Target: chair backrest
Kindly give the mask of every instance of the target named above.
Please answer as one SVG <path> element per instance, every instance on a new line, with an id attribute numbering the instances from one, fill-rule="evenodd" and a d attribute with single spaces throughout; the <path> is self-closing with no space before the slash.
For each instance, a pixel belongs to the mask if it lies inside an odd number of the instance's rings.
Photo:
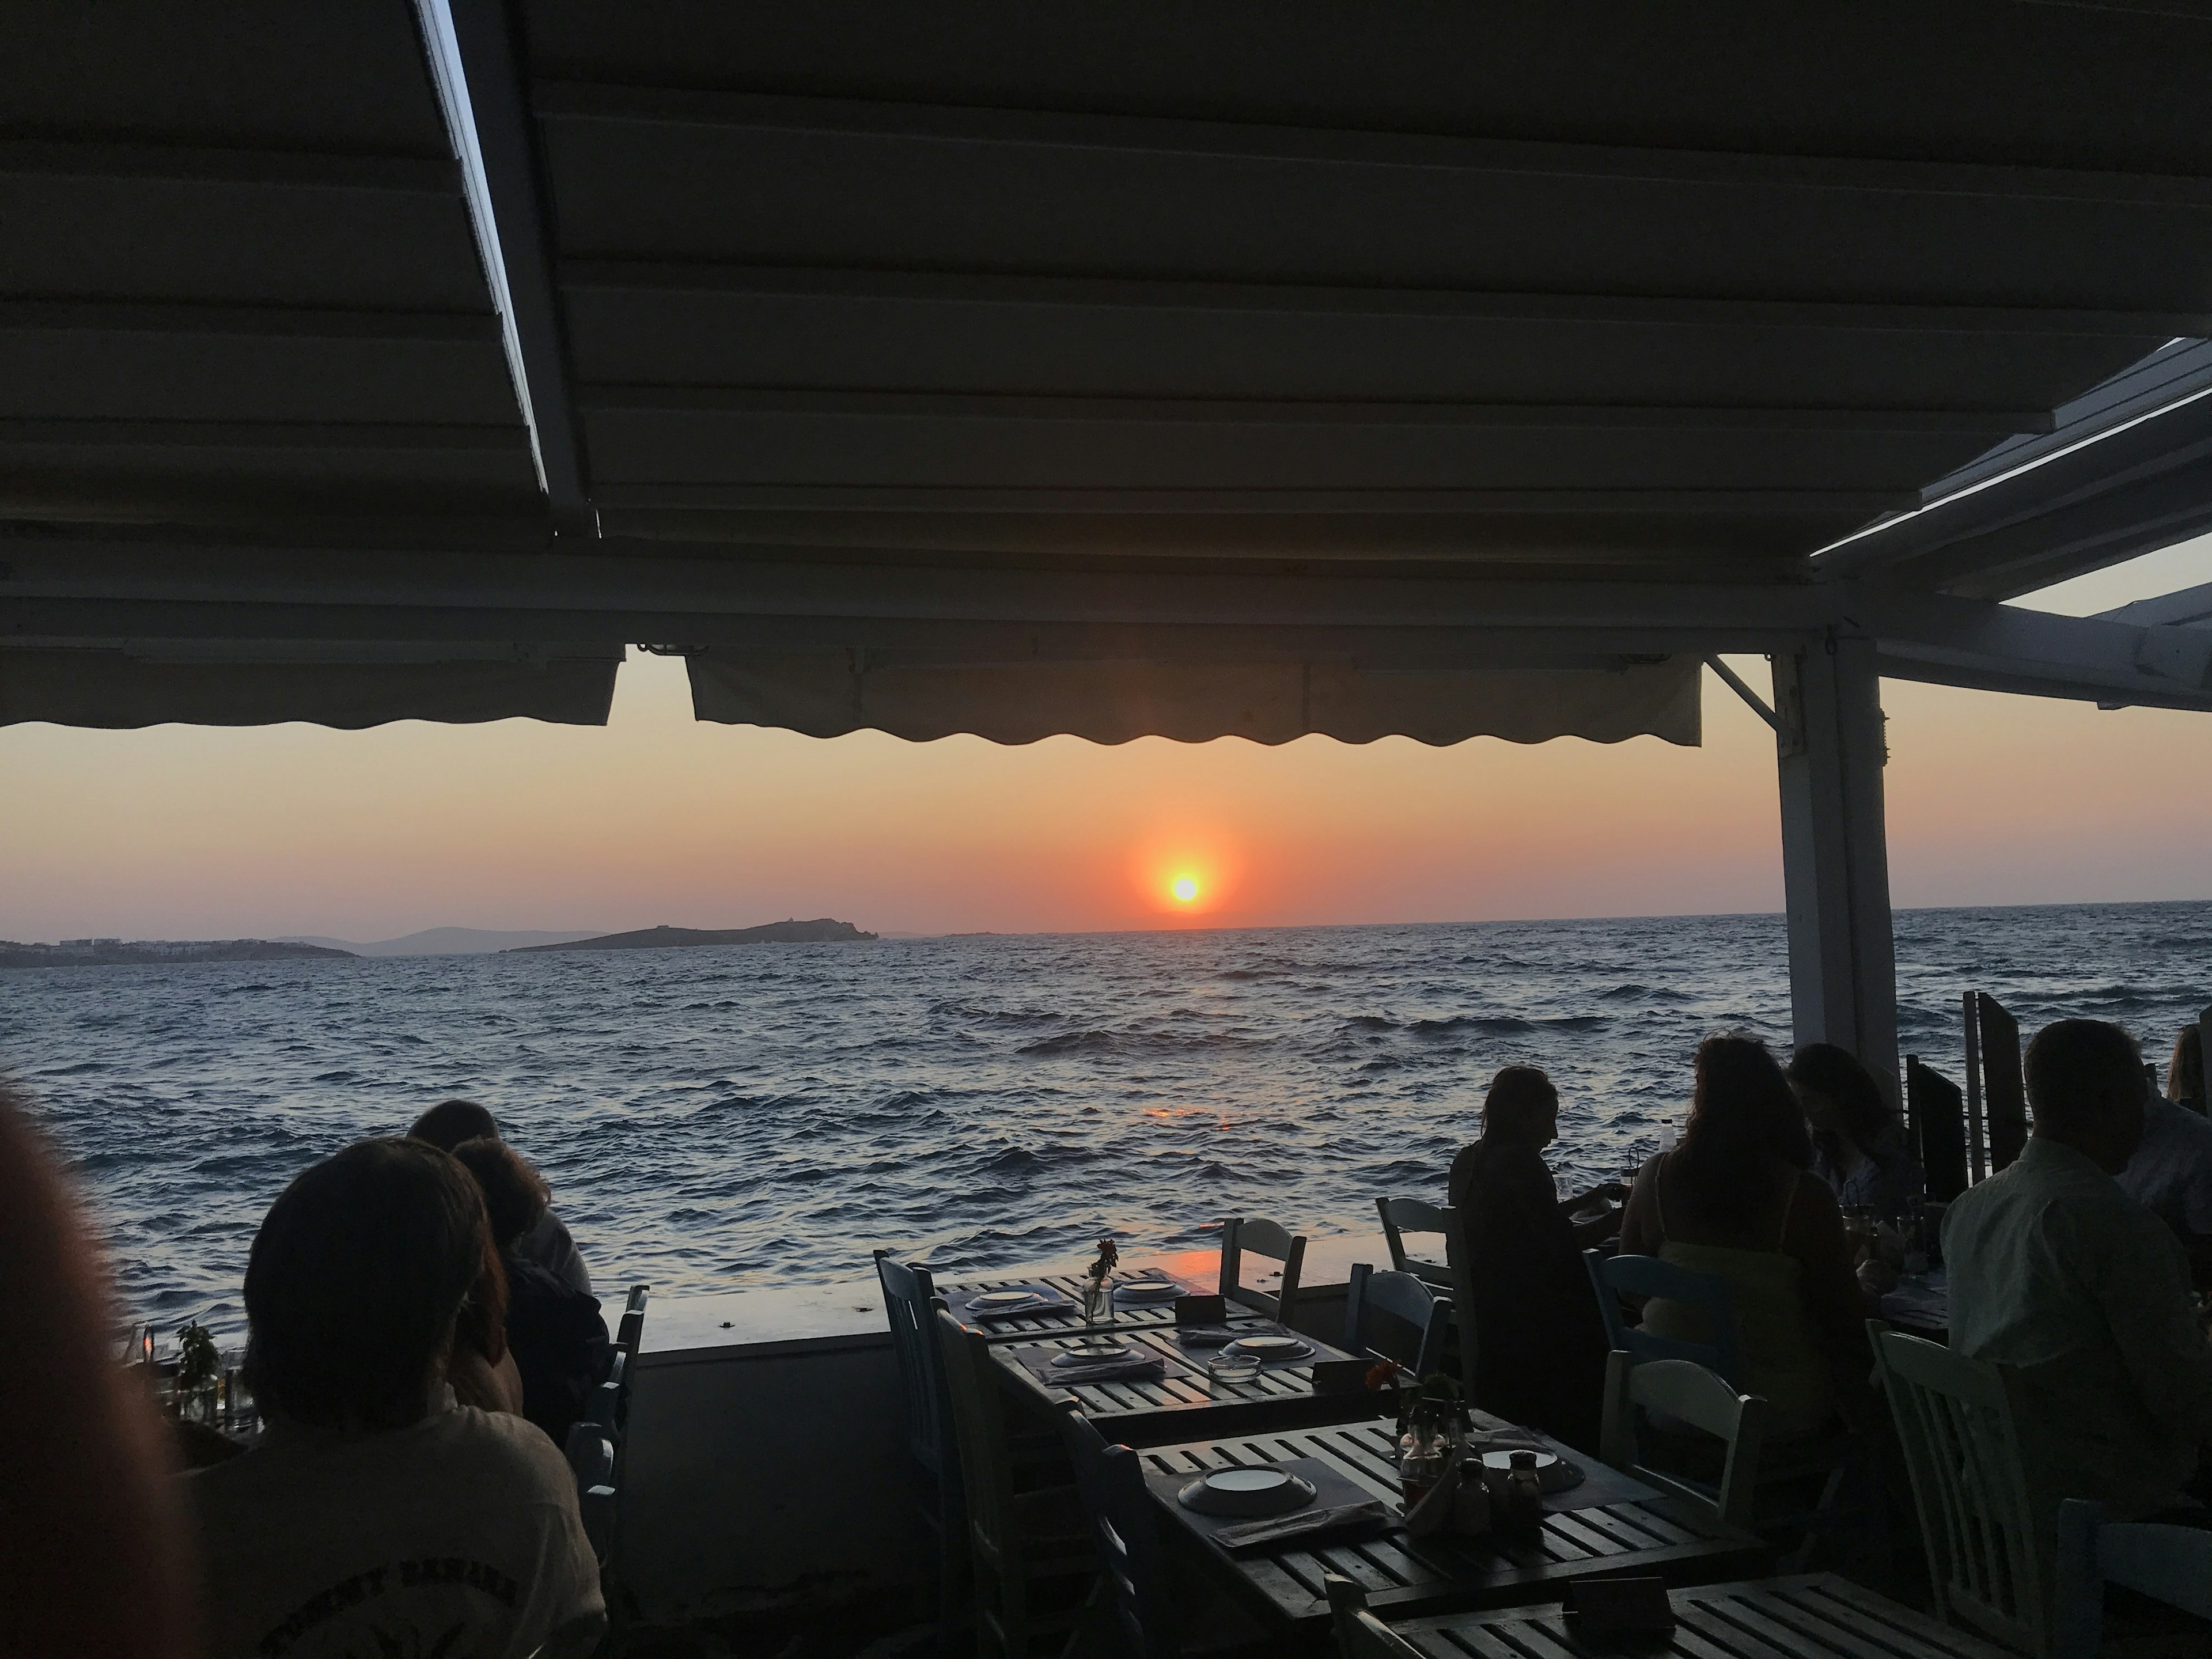
<path id="1" fill-rule="evenodd" d="M 1960 1196 L 1969 1185 L 1965 1098 L 1959 1086 L 1913 1054 L 1906 1058 L 1905 1076 L 1909 1141 L 1925 1173 L 1927 1198 L 1945 1204 Z"/>
<path id="2" fill-rule="evenodd" d="M 623 1424 L 629 1382 L 629 1355 L 618 1347 L 612 1355 L 609 1374 L 592 1392 L 584 1418 L 610 1436 L 619 1437 Z"/>
<path id="3" fill-rule="evenodd" d="M 1137 1454 L 1126 1446 L 1108 1444 L 1089 1421 L 1072 1407 L 1060 1411 L 1060 1431 L 1097 1550 L 1100 1573 L 1110 1592 L 1127 1659 L 1177 1659 L 1181 1650 L 1176 1619 L 1173 1578 L 1159 1534 L 1158 1519 Z"/>
<path id="4" fill-rule="evenodd" d="M 1265 1313 L 1287 1326 L 1292 1322 L 1296 1310 L 1306 1238 L 1292 1235 L 1278 1223 L 1262 1218 L 1233 1217 L 1224 1221 L 1219 1291 L 1226 1299 Z M 1273 1295 L 1241 1284 L 1243 1257 L 1249 1254 L 1282 1261 L 1280 1291 Z"/>
<path id="5" fill-rule="evenodd" d="M 885 1249 L 874 1252 L 891 1339 L 908 1447 L 915 1462 L 930 1476 L 942 1478 L 950 1450 L 947 1443 L 951 1422 L 943 1361 L 934 1330 L 933 1281 L 928 1270 L 900 1264 Z"/>
<path id="6" fill-rule="evenodd" d="M 1611 1348 L 1627 1352 L 1633 1361 L 1667 1359 L 1686 1360 L 1712 1371 L 1732 1383 L 1741 1382 L 1741 1346 L 1731 1287 L 1723 1277 L 1684 1268 L 1657 1257 L 1636 1255 L 1610 1255 L 1594 1249 L 1583 1252 Z M 1624 1295 L 1662 1298 L 1705 1309 L 1711 1340 L 1703 1341 L 1661 1336 L 1626 1322 L 1619 1298 Z"/>
<path id="7" fill-rule="evenodd" d="M 1354 1355 L 1369 1354 L 1393 1359 L 1416 1378 L 1425 1376 L 1441 1367 L 1444 1337 L 1453 1309 L 1449 1298 L 1439 1297 L 1420 1279 L 1404 1272 L 1376 1272 L 1370 1264 L 1357 1263 L 1351 1267 L 1346 1296 L 1346 1349 Z"/>
<path id="8" fill-rule="evenodd" d="M 1394 1271 L 1410 1273 L 1437 1289 L 1449 1293 L 1456 1287 L 1449 1263 L 1451 1231 L 1455 1224 L 1454 1212 L 1449 1208 L 1413 1198 L 1380 1197 L 1376 1200 Z M 1413 1256 L 1405 1246 L 1404 1233 L 1441 1235 L 1445 1249 L 1442 1259 Z"/>
<path id="9" fill-rule="evenodd" d="M 2025 1653 L 2045 1653 L 2048 1619 L 2033 1513 L 2009 1397 L 1998 1368 L 1869 1321 L 1877 1366 L 1907 1463 L 1937 1609 L 1945 1618 Z"/>
<path id="10" fill-rule="evenodd" d="M 1355 1582 L 1332 1571 L 1324 1571 L 1324 1586 L 1342 1659 L 1425 1659 L 1419 1650 L 1398 1635 L 1367 1608 L 1364 1590 Z"/>
<path id="11" fill-rule="evenodd" d="M 1615 1349 L 1608 1356 L 1601 1443 L 1603 1460 L 1611 1466 L 1699 1505 L 1724 1523 L 1747 1528 L 1754 1518 L 1759 1462 L 1771 1414 L 1768 1401 L 1756 1395 L 1741 1395 L 1731 1382 L 1705 1366 L 1680 1358 L 1638 1359 L 1626 1350 Z M 1636 1415 L 1638 1409 L 1692 1427 L 1725 1443 L 1727 1452 L 1717 1488 L 1711 1492 L 1643 1462 Z"/>
<path id="12" fill-rule="evenodd" d="M 611 1544 L 616 1503 L 616 1445 L 606 1431 L 592 1422 L 580 1420 L 569 1427 L 565 1452 L 575 1481 L 586 1534 L 602 1565 L 607 1560 Z"/>
<path id="13" fill-rule="evenodd" d="M 1468 1261 L 1460 1210 L 1406 1198 L 1377 1198 L 1377 1205 L 1395 1271 L 1407 1272 L 1449 1297 L 1459 1339 L 1459 1358 L 1462 1381 L 1470 1384 L 1474 1375 L 1479 1335 L 1471 1263 Z M 1413 1257 L 1406 1250 L 1402 1235 L 1407 1232 L 1440 1234 L 1445 1246 L 1443 1262 Z"/>
<path id="14" fill-rule="evenodd" d="M 973 1545 L 980 1558 L 996 1569 L 1019 1542 L 1013 1536 L 1013 1477 L 1001 1390 L 996 1385 L 988 1339 L 963 1326 L 940 1305 L 934 1311 L 935 1330 Z"/>
<path id="15" fill-rule="evenodd" d="M 2052 1659 L 2095 1659 L 2100 1645 L 2105 1585 L 2113 1583 L 2212 1621 L 2212 1531 L 2193 1527 L 2144 1522 L 2104 1522 L 2100 1504 L 2069 1498 L 2058 1504 L 2056 1533 L 2056 1586 L 2052 1619 Z M 2206 1632 L 2195 1650 L 2212 1652 L 2212 1632 Z"/>
<path id="16" fill-rule="evenodd" d="M 647 1284 L 638 1284 L 629 1287 L 617 1328 L 616 1345 L 629 1356 L 631 1366 L 635 1368 L 641 1340 L 642 1328 L 650 1288 Z"/>

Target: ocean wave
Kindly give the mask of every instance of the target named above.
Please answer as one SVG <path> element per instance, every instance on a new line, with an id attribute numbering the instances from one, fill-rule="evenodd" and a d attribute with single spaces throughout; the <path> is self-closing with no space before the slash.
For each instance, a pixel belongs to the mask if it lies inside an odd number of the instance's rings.
<path id="1" fill-rule="evenodd" d="M 0 1006 L 0 1051 L 93 1203 L 126 1311 L 168 1324 L 210 1309 L 233 1340 L 246 1247 L 273 1196 L 301 1167 L 362 1133 L 387 1133 L 440 1097 L 482 1099 L 557 1188 L 556 1203 L 603 1282 L 652 1281 L 658 1294 L 866 1279 L 876 1243 L 941 1260 L 948 1275 L 1088 1257 L 1101 1231 L 1121 1236 L 1132 1253 L 1209 1248 L 1222 1214 L 1267 1213 L 1309 1235 L 1374 1236 L 1377 1190 L 1443 1198 L 1445 1171 L 1498 1064 L 1526 1056 L 1553 1073 L 1568 1109 L 1550 1160 L 1563 1185 L 1613 1176 L 1682 1115 L 1696 1042 L 1723 1024 L 1747 1024 L 1780 1049 L 1788 1041 L 1787 951 L 1778 917 L 927 941 L 894 951 L 697 960 L 696 953 L 366 960 L 339 973 L 270 978 L 267 963 L 15 976 Z M 1958 993 L 1992 989 L 2033 1029 L 2062 1011 L 2117 1015 L 2155 1053 L 2212 995 L 2184 941 L 2212 939 L 2212 905 L 1901 915 L 1899 1031 L 1930 1066 L 1960 1078 Z"/>
<path id="2" fill-rule="evenodd" d="M 1471 1032 L 1484 1035 L 1520 1035 L 1533 1031 L 1536 1028 L 1530 1020 L 1511 1016 L 1488 1016 L 1463 1015 L 1417 1019 L 1405 1028 L 1419 1036 L 1436 1036 L 1462 1032 Z"/>

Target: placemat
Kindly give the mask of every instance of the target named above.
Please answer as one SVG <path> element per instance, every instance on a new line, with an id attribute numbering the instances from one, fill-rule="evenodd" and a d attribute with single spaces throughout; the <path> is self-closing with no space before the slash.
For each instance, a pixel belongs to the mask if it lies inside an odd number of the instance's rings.
<path id="1" fill-rule="evenodd" d="M 1021 1281 L 988 1288 L 943 1292 L 949 1310 L 963 1323 L 985 1323 L 1000 1318 L 1043 1317 L 1069 1315 L 1079 1311 L 1079 1304 L 1064 1292 L 1049 1285 L 1035 1281 Z M 990 1310 L 975 1310 L 971 1306 L 976 1297 L 1018 1290 L 1030 1291 L 1043 1300 L 1001 1311 Z"/>
<path id="2" fill-rule="evenodd" d="M 1302 1356 L 1272 1358 L 1258 1356 L 1261 1371 L 1313 1366 L 1317 1361 L 1337 1357 L 1316 1340 L 1301 1333 L 1290 1331 L 1279 1325 L 1255 1325 L 1235 1327 L 1225 1340 L 1214 1340 L 1211 1332 L 1222 1328 L 1182 1328 L 1175 1333 L 1177 1344 L 1194 1351 L 1201 1366 L 1225 1349 L 1228 1343 L 1255 1336 L 1289 1335 L 1306 1343 L 1310 1351 Z"/>
<path id="3" fill-rule="evenodd" d="M 1111 1374 L 1069 1376 L 1070 1367 L 1055 1365 L 1053 1362 L 1068 1349 L 1039 1345 L 1018 1345 L 1007 1350 L 1008 1355 L 1047 1388 L 1065 1389 L 1096 1383 L 1164 1380 L 1165 1376 L 1194 1375 L 1189 1368 L 1164 1357 L 1149 1346 L 1131 1344 L 1127 1362 Z"/>
<path id="4" fill-rule="evenodd" d="M 1304 1478 L 1316 1487 L 1316 1500 L 1303 1508 L 1271 1519 L 1288 1519 L 1294 1515 L 1376 1501 L 1378 1496 L 1320 1459 L 1303 1457 L 1283 1460 L 1269 1466 Z M 1149 1468 L 1146 1480 L 1174 1516 L 1211 1543 L 1223 1529 L 1247 1525 L 1257 1517 L 1209 1515 L 1187 1509 L 1177 1498 L 1181 1489 L 1204 1472 L 1172 1473 Z M 1383 1515 L 1372 1522 L 1258 1545 L 1222 1547 L 1249 1549 L 1303 1548 L 1359 1530 L 1378 1531 L 1398 1522 L 1386 1499 Z"/>

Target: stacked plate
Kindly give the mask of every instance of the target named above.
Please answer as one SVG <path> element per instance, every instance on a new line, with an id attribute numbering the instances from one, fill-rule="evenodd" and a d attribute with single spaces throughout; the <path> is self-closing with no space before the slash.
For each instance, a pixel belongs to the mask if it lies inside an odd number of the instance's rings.
<path id="1" fill-rule="evenodd" d="M 1188 1484 L 1178 1491 L 1178 1501 L 1186 1507 L 1205 1514 L 1259 1517 L 1286 1513 L 1314 1501 L 1317 1488 L 1302 1477 L 1273 1468 L 1239 1468 L 1215 1471 Z"/>
<path id="2" fill-rule="evenodd" d="M 1066 1351 L 1056 1355 L 1051 1362 L 1055 1367 L 1080 1367 L 1117 1362 L 1132 1358 L 1132 1351 L 1124 1346 L 1104 1346 Z"/>
<path id="3" fill-rule="evenodd" d="M 1182 1285 L 1168 1279 L 1145 1279 L 1129 1281 L 1115 1286 L 1115 1299 L 1122 1304 L 1143 1306 L 1168 1304 L 1188 1294 Z"/>
<path id="4" fill-rule="evenodd" d="M 966 1305 L 970 1314 L 977 1316 L 1010 1313 L 1042 1304 L 1047 1300 L 1033 1290 L 1015 1290 L 981 1293 L 969 1298 Z"/>
<path id="5" fill-rule="evenodd" d="M 1223 1352 L 1267 1362 L 1293 1361 L 1312 1357 L 1316 1352 L 1311 1345 L 1295 1336 L 1279 1334 L 1257 1334 L 1237 1339 L 1225 1345 Z"/>

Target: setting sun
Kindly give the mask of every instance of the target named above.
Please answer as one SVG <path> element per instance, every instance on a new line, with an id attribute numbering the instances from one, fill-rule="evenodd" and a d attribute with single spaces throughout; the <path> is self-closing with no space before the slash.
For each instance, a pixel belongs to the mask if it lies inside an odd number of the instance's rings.
<path id="1" fill-rule="evenodd" d="M 1170 884 L 1170 890 L 1173 897 L 1179 902 L 1187 903 L 1195 900 L 1200 891 L 1199 883 L 1194 877 L 1186 874 L 1176 877 Z"/>

